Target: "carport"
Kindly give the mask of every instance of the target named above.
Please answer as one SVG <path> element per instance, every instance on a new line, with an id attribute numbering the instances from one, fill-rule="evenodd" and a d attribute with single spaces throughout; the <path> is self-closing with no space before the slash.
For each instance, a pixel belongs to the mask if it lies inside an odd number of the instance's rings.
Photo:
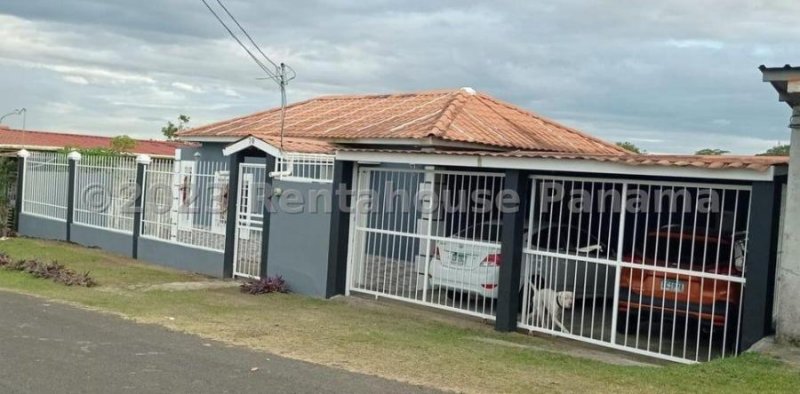
<path id="1" fill-rule="evenodd" d="M 367 295 L 429 306 L 494 321 L 498 331 L 521 330 L 559 336 L 680 362 L 698 362 L 737 354 L 772 332 L 772 306 L 779 223 L 787 167 L 785 158 L 722 156 L 693 156 L 560 154 L 535 152 L 435 151 L 347 149 L 338 151 L 333 180 L 354 193 L 349 210 L 333 208 L 329 281 L 335 293 Z"/>

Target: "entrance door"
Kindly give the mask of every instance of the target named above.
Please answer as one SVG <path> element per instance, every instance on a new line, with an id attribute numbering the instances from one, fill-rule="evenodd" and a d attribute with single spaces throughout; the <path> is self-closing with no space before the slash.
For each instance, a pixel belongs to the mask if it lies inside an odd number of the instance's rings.
<path id="1" fill-rule="evenodd" d="M 265 165 L 261 164 L 242 163 L 239 170 L 238 197 L 237 205 L 235 249 L 233 273 L 235 277 L 258 279 L 260 274 L 261 258 L 261 245 L 263 221 L 263 190 L 266 173 Z"/>

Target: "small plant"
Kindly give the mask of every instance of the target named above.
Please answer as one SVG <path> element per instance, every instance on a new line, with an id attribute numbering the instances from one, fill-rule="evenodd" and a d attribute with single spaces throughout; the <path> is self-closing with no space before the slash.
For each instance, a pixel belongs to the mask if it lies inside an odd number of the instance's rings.
<path id="1" fill-rule="evenodd" d="M 241 292 L 255 295 L 273 293 L 284 293 L 288 292 L 288 287 L 284 279 L 280 276 L 269 276 L 259 280 L 252 280 L 242 283 L 240 287 Z"/>
<path id="2" fill-rule="evenodd" d="M 19 260 L 15 261 L 5 254 L 0 252 L 0 268 L 6 270 L 24 272 L 31 275 L 36 278 L 51 279 L 55 282 L 69 286 L 92 287 L 97 285 L 96 281 L 90 276 L 89 272 L 83 273 L 78 273 L 56 262 L 43 262 L 36 260 Z"/>

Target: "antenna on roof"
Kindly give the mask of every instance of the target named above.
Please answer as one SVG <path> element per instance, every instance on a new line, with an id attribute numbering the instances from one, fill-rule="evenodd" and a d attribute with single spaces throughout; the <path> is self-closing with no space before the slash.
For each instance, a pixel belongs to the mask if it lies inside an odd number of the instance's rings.
<path id="1" fill-rule="evenodd" d="M 215 0 L 221 8 L 246 38 L 252 46 L 260 55 L 260 57 L 253 53 L 231 29 L 219 15 L 208 3 L 206 0 L 201 0 L 208 9 L 229 34 L 260 68 L 267 74 L 267 78 L 259 78 L 262 79 L 271 79 L 279 86 L 281 94 L 280 137 L 280 151 L 283 155 L 283 147 L 285 120 L 285 115 L 287 102 L 286 93 L 286 87 L 289 81 L 295 79 L 296 75 L 295 71 L 290 67 L 283 63 L 278 64 L 270 59 L 237 20 L 222 2 L 221 0 Z M 266 61 L 266 65 L 262 59 Z"/>

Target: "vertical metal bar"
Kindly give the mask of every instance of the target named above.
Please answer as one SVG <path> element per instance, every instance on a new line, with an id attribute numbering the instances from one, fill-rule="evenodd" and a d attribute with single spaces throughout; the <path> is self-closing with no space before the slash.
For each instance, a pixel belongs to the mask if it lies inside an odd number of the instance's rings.
<path id="1" fill-rule="evenodd" d="M 616 257 L 613 304 L 612 310 L 611 335 L 611 343 L 616 345 L 616 338 L 617 330 L 614 328 L 617 327 L 619 304 L 619 297 L 621 277 L 621 272 L 622 252 L 624 244 L 623 241 L 625 236 L 626 212 L 627 201 L 628 183 L 622 183 L 622 190 L 619 221 L 618 236 L 616 251 Z"/>
<path id="2" fill-rule="evenodd" d="M 428 275 L 429 275 L 430 258 L 432 230 L 432 222 L 433 198 L 432 194 L 433 190 L 429 190 L 428 195 L 427 217 L 428 215 L 426 234 L 426 246 L 423 277 L 423 300 L 427 300 L 427 296 L 429 281 Z M 426 185 L 426 188 L 433 188 L 433 181 L 428 185 L 427 176 L 422 178 Z M 433 171 L 433 167 L 426 167 L 425 172 L 427 174 L 435 174 Z"/>

